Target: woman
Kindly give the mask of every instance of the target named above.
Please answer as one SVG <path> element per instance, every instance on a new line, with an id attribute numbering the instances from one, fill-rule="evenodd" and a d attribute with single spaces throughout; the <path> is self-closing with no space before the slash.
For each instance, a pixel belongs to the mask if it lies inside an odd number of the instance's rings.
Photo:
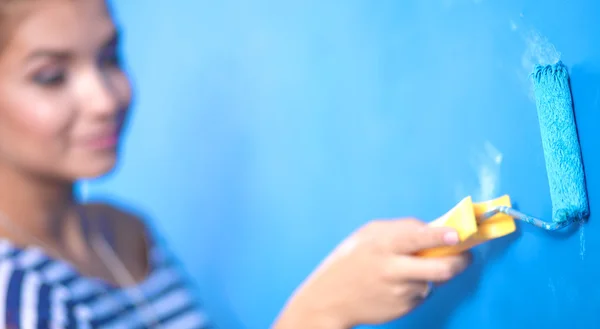
<path id="1" fill-rule="evenodd" d="M 0 0 L 0 183 L 0 328 L 205 328 L 209 325 L 169 257 L 153 244 L 152 236 L 141 220 L 128 213 L 105 204 L 81 205 L 73 198 L 73 182 L 79 179 L 97 177 L 110 171 L 116 163 L 119 137 L 131 99 L 131 85 L 119 65 L 117 32 L 104 0 L 73 0 L 18 1 Z M 429 227 L 416 219 L 372 221 L 346 239 L 293 294 L 272 327 L 279 329 L 312 328 L 345 329 L 361 324 L 382 323 L 402 316 L 418 305 L 429 293 L 430 282 L 443 282 L 460 273 L 469 262 L 468 255 L 436 259 L 423 259 L 411 256 L 420 249 L 457 243 L 457 233 L 449 229 Z"/>

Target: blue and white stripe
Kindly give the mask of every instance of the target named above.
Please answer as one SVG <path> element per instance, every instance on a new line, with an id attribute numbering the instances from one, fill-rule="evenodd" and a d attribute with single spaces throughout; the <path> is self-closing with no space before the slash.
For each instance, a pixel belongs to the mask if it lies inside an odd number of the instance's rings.
<path id="1" fill-rule="evenodd" d="M 185 280 L 168 257 L 156 247 L 152 248 L 150 255 L 152 272 L 144 281 L 134 288 L 119 289 L 108 285 L 99 280 L 82 276 L 68 264 L 50 257 L 38 248 L 19 249 L 6 240 L 0 240 L 0 329 L 18 328 L 23 329 L 109 328 L 120 329 L 148 329 L 148 319 L 156 320 L 160 325 L 155 328 L 176 329 L 209 328 L 204 314 L 190 292 Z M 132 289 L 143 294 L 143 301 L 133 298 Z"/>

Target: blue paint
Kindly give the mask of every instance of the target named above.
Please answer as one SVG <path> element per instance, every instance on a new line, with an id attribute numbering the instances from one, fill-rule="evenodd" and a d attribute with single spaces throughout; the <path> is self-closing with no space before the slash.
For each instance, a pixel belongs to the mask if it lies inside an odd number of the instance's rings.
<path id="1" fill-rule="evenodd" d="M 553 210 L 553 222 L 568 222 L 585 220 L 589 215 L 589 210 L 583 165 L 573 109 L 573 105 L 567 68 L 562 62 L 552 65 L 537 65 L 532 75 L 535 87 L 535 94 L 545 159 Z"/>
<path id="2" fill-rule="evenodd" d="M 502 155 L 495 194 L 508 193 L 519 208 L 539 218 L 552 218 L 552 208 L 537 115 L 529 75 L 539 58 L 554 57 L 551 47 L 532 32 L 547 38 L 568 65 L 592 215 L 584 230 L 574 226 L 564 232 L 549 233 L 529 225 L 519 225 L 519 232 L 475 249 L 475 264 L 457 280 L 436 289 L 435 294 L 410 316 L 385 327 L 394 328 L 502 329 L 507 328 L 593 328 L 599 321 L 600 227 L 593 214 L 600 197 L 600 139 L 597 135 L 600 118 L 600 3 L 592 0 L 540 1 L 395 0 L 184 1 L 115 1 L 117 14 L 125 30 L 125 54 L 139 93 L 125 147 L 124 161 L 114 176 L 90 185 L 91 196 L 110 194 L 145 211 L 197 282 L 198 292 L 221 328 L 266 329 L 289 294 L 338 241 L 371 218 L 411 215 L 430 220 L 444 213 L 466 195 L 480 190 L 478 157 L 489 141 Z"/>

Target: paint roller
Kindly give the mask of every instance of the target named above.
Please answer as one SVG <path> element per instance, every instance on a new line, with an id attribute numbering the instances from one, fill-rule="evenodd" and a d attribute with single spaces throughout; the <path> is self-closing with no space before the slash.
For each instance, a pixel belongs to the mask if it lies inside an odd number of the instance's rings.
<path id="1" fill-rule="evenodd" d="M 458 245 L 424 250 L 418 254 L 427 257 L 436 257 L 454 254 L 464 251 L 484 242 L 510 234 L 516 230 L 514 219 L 522 221 L 548 231 L 560 230 L 573 223 L 587 219 L 589 215 L 589 205 L 586 188 L 584 170 L 575 119 L 568 72 L 566 66 L 560 61 L 552 65 L 537 65 L 531 75 L 533 80 L 535 97 L 552 207 L 552 221 L 545 221 L 526 214 L 513 208 L 508 195 L 492 200 L 480 203 L 473 203 L 471 197 L 466 197 L 443 216 L 429 224 L 433 226 L 448 226 L 457 229 L 461 241 Z"/>

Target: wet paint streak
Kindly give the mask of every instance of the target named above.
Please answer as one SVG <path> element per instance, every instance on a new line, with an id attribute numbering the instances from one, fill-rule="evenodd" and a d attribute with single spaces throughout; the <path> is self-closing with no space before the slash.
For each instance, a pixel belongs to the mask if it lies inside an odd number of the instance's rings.
<path id="1" fill-rule="evenodd" d="M 580 222 L 580 229 L 579 227 L 580 235 L 580 256 L 583 261 L 585 257 L 586 248 L 585 233 L 585 226 L 583 222 Z"/>

